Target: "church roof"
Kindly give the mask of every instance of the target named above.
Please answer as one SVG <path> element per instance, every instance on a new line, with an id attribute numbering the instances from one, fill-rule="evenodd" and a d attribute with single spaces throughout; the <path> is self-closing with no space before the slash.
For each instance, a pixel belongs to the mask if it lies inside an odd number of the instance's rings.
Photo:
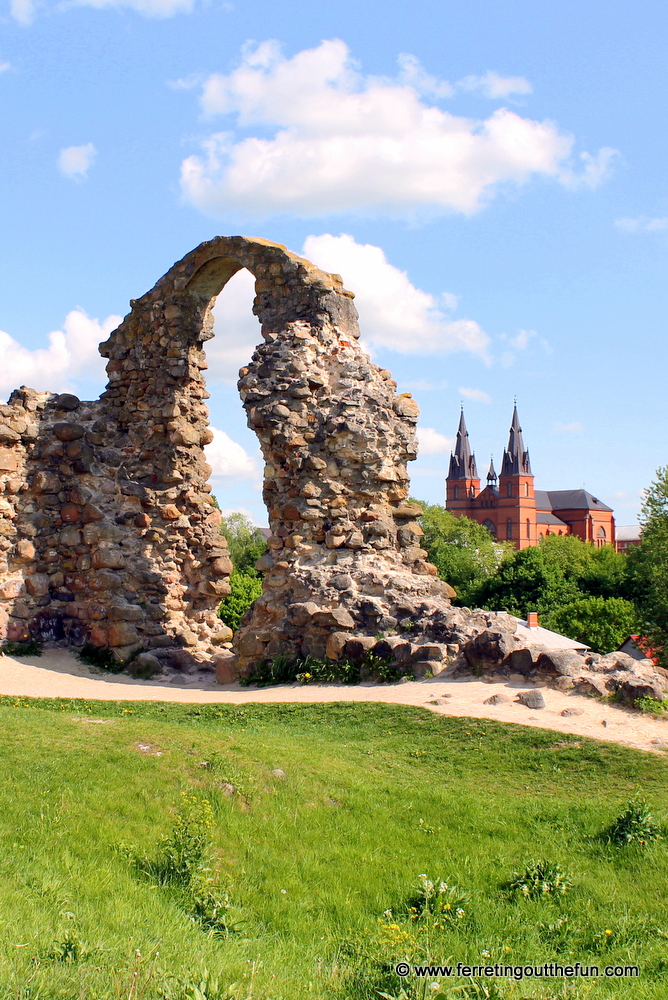
<path id="1" fill-rule="evenodd" d="M 633 525 L 629 525 L 617 526 L 615 533 L 617 541 L 640 541 L 640 527 L 637 523 Z"/>
<path id="2" fill-rule="evenodd" d="M 584 509 L 604 511 L 612 511 L 612 509 L 597 498 L 583 489 L 574 490 L 555 490 L 547 491 L 535 490 L 536 509 L 544 511 L 554 511 L 576 509 Z"/>
<path id="3" fill-rule="evenodd" d="M 531 470 L 528 450 L 525 449 L 516 406 L 514 406 L 508 445 L 503 455 L 501 477 L 516 475 L 532 475 Z"/>
<path id="4" fill-rule="evenodd" d="M 555 525 L 563 527 L 568 527 L 568 525 L 553 513 L 545 511 L 537 511 L 537 524 L 544 524 Z"/>
<path id="5" fill-rule="evenodd" d="M 454 453 L 451 453 L 448 479 L 478 479 L 475 457 L 471 450 L 468 433 L 462 408 Z"/>

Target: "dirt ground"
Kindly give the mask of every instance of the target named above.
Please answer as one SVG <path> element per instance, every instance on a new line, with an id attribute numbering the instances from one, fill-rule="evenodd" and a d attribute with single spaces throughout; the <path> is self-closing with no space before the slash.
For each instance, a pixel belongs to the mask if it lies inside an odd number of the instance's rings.
<path id="1" fill-rule="evenodd" d="M 0 695 L 57 698 L 75 698 L 105 700 L 144 700 L 189 703 L 303 703 L 361 701 L 419 706 L 440 714 L 464 717 L 487 718 L 603 740 L 655 753 L 668 752 L 668 720 L 642 715 L 637 711 L 578 695 L 562 693 L 541 685 L 546 705 L 541 710 L 530 709 L 514 700 L 520 691 L 537 687 L 530 682 L 519 680 L 493 682 L 472 678 L 433 678 L 388 685 L 361 684 L 357 686 L 327 685 L 288 685 L 259 689 L 239 685 L 197 684 L 177 679 L 177 683 L 138 680 L 122 675 L 107 675 L 81 664 L 69 650 L 47 650 L 42 657 L 0 657 Z M 494 694 L 509 699 L 496 704 L 484 704 Z M 565 709 L 576 709 L 578 714 L 561 715 Z"/>

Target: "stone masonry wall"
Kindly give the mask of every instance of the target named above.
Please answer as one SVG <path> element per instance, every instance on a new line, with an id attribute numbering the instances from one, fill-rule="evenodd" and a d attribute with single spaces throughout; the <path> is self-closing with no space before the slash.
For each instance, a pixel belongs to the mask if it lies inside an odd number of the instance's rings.
<path id="1" fill-rule="evenodd" d="M 420 545 L 419 508 L 410 502 L 406 463 L 416 457 L 417 405 L 408 394 L 398 395 L 390 373 L 373 364 L 360 347 L 356 309 L 339 276 L 325 273 L 275 243 L 223 236 L 199 246 L 178 263 L 141 299 L 131 301 L 131 312 L 101 347 L 110 381 L 100 400 L 92 402 L 21 388 L 0 412 L 0 634 L 15 640 L 28 636 L 113 648 L 121 659 L 140 646 L 178 663 L 184 650 L 199 660 L 210 659 L 230 633 L 216 617 L 217 606 L 229 590 L 230 563 L 211 497 L 203 446 L 211 440 L 206 402 L 204 343 L 212 336 L 211 306 L 231 275 L 244 266 L 257 278 L 254 311 L 261 321 L 263 342 L 240 374 L 239 387 L 249 424 L 258 436 L 265 461 L 264 495 L 272 533 L 261 566 L 265 573 L 264 590 L 235 638 L 235 668 L 243 674 L 258 660 L 281 653 L 336 658 L 370 646 L 380 633 L 399 630 L 409 637 L 407 655 L 422 655 L 414 647 L 462 640 L 462 613 L 450 607 L 451 587 L 439 580 Z"/>

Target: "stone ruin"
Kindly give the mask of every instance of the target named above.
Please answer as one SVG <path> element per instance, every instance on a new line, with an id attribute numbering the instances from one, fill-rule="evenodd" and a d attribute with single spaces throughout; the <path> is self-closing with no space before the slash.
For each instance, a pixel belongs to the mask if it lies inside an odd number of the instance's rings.
<path id="1" fill-rule="evenodd" d="M 240 374 L 239 388 L 250 424 L 258 436 L 265 459 L 264 495 L 272 531 L 263 561 L 264 591 L 235 640 L 236 665 L 242 673 L 258 660 L 282 653 L 337 658 L 350 637 L 365 639 L 437 611 L 448 614 L 452 589 L 438 578 L 419 543 L 418 507 L 408 501 L 407 461 L 416 458 L 417 405 L 409 395 L 396 395 L 396 383 L 361 350 L 354 299 L 337 275 L 329 275 L 275 243 L 234 237 L 207 241 L 173 266 L 148 294 L 131 302 L 131 312 L 99 349 L 107 361 L 108 387 L 97 402 L 82 402 L 68 393 L 56 395 L 22 387 L 0 409 L 0 630 L 8 640 L 37 639 L 112 648 L 120 660 L 139 646 L 162 655 L 212 657 L 229 632 L 216 616 L 220 600 L 228 594 L 231 564 L 212 500 L 203 448 L 211 439 L 206 402 L 204 343 L 213 335 L 212 305 L 230 277 L 245 266 L 256 278 L 254 310 L 261 323 L 263 342 Z"/>
<path id="2" fill-rule="evenodd" d="M 340 276 L 325 273 L 280 245 L 258 239 L 220 237 L 202 244 L 173 266 L 151 291 L 131 303 L 131 311 L 99 350 L 108 360 L 108 386 L 98 401 L 84 402 L 67 393 L 57 395 L 21 387 L 0 410 L 0 639 L 45 641 L 110 648 L 121 661 L 141 647 L 152 662 L 177 669 L 216 665 L 220 681 L 247 674 L 256 662 L 282 654 L 323 658 L 360 657 L 370 649 L 421 670 L 444 663 L 486 630 L 508 635 L 516 629 L 510 616 L 452 608 L 453 589 L 440 579 L 420 545 L 419 506 L 410 502 L 407 463 L 415 458 L 418 406 L 409 394 L 398 394 L 390 372 L 372 363 L 359 345 L 358 314 Z M 264 572 L 263 591 L 233 638 L 216 613 L 228 592 L 232 566 L 213 502 L 203 447 L 212 440 L 208 419 L 204 343 L 213 336 L 212 306 L 231 275 L 246 267 L 257 279 L 253 310 L 261 324 L 263 342 L 240 373 L 239 388 L 250 426 L 258 436 L 265 462 L 263 493 L 272 532 L 259 566 Z"/>

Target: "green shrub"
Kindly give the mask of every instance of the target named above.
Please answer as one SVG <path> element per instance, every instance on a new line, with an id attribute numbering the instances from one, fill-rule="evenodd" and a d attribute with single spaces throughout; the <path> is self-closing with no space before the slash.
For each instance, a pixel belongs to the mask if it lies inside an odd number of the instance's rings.
<path id="1" fill-rule="evenodd" d="M 571 602 L 547 612 L 543 617 L 544 626 L 590 646 L 595 652 L 605 653 L 619 648 L 628 636 L 634 632 L 638 624 L 638 614 L 634 604 L 622 598 L 585 597 Z"/>
<path id="2" fill-rule="evenodd" d="M 121 673 L 124 667 L 123 663 L 115 658 L 110 648 L 99 648 L 90 643 L 86 643 L 76 655 L 79 660 L 84 664 L 106 670 L 111 673 Z"/>
<path id="3" fill-rule="evenodd" d="M 163 838 L 160 844 L 159 853 L 154 859 L 144 858 L 137 860 L 137 865 L 143 873 L 160 885 L 174 884 L 189 887 L 193 878 L 201 871 L 210 847 L 212 824 L 212 813 L 209 801 L 198 799 L 193 796 L 184 796 L 184 802 L 179 810 L 170 836 Z"/>
<path id="4" fill-rule="evenodd" d="M 464 918 L 469 904 L 468 895 L 455 885 L 450 885 L 447 881 L 440 879 L 432 880 L 425 874 L 420 874 L 418 878 L 418 884 L 417 891 L 410 896 L 406 905 L 408 915 L 414 920 L 427 920 L 434 925 L 442 926 L 444 922 L 456 922 Z"/>
<path id="5" fill-rule="evenodd" d="M 107 647 L 99 648 L 90 643 L 86 643 L 76 654 L 78 659 L 84 664 L 105 670 L 110 673 L 119 673 L 129 668 L 138 656 L 145 651 L 143 647 L 138 647 L 124 660 L 118 660 L 111 649 Z M 153 676 L 156 671 L 147 671 L 138 665 L 128 671 L 135 677 L 146 677 Z"/>
<path id="6" fill-rule="evenodd" d="M 8 642 L 0 647 L 0 655 L 17 656 L 36 656 L 38 657 L 43 655 L 43 651 L 40 643 L 35 640 L 29 640 L 24 642 Z"/>
<path id="7" fill-rule="evenodd" d="M 220 886 L 210 866 L 213 855 L 212 845 L 213 815 L 210 800 L 184 794 L 171 833 L 160 841 L 157 855 L 152 858 L 137 855 L 134 848 L 121 845 L 118 851 L 130 861 L 137 874 L 168 890 L 174 890 L 176 903 L 206 932 L 215 936 L 227 936 L 234 928 L 228 915 L 232 905 L 228 889 Z"/>
<path id="8" fill-rule="evenodd" d="M 234 569 L 230 577 L 231 594 L 221 602 L 218 614 L 219 618 L 234 631 L 238 630 L 243 616 L 262 593 L 262 580 L 257 576 L 246 575 Z"/>
<path id="9" fill-rule="evenodd" d="M 631 799 L 625 809 L 614 821 L 604 836 L 607 841 L 621 847 L 634 844 L 644 846 L 648 843 L 662 839 L 660 826 L 656 823 L 646 802 L 642 799 Z"/>
<path id="10" fill-rule="evenodd" d="M 540 860 L 528 863 L 522 873 L 515 872 L 513 878 L 507 887 L 511 894 L 519 894 L 525 898 L 536 899 L 548 896 L 564 895 L 573 885 L 572 881 L 568 874 L 564 872 L 558 863 Z"/>
<path id="11" fill-rule="evenodd" d="M 374 677 L 385 684 L 395 682 L 410 672 L 410 667 L 405 667 L 368 652 L 362 660 L 355 662 L 343 659 L 338 661 L 321 660 L 308 656 L 304 658 L 294 658 L 284 655 L 261 661 L 255 665 L 249 677 L 241 682 L 246 685 L 253 684 L 259 687 L 281 684 L 299 683 L 304 685 L 318 683 L 341 683 L 351 685 L 357 684 L 365 677 Z"/>
<path id="12" fill-rule="evenodd" d="M 645 696 L 635 700 L 634 706 L 644 713 L 660 715 L 664 713 L 668 707 L 668 701 L 656 699 L 650 696 Z"/>
<path id="13" fill-rule="evenodd" d="M 53 946 L 48 955 L 51 960 L 69 964 L 73 964 L 89 956 L 88 948 L 75 931 L 71 930 L 66 930 L 61 940 L 53 942 Z"/>

